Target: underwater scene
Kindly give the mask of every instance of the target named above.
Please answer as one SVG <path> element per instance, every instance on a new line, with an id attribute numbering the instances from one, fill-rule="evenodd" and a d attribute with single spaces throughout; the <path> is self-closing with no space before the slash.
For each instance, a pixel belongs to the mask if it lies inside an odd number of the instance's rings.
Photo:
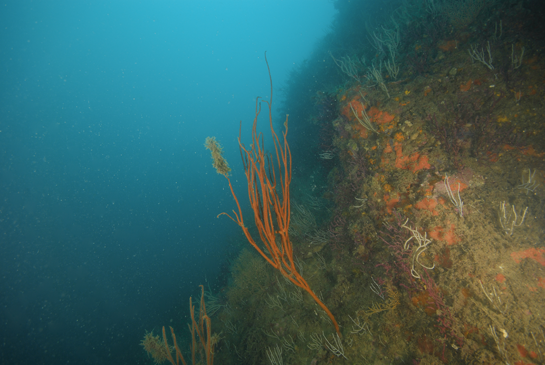
<path id="1" fill-rule="evenodd" d="M 545 364 L 545 4 L 539 0 L 418 0 L 360 1 L 337 0 L 328 2 L 294 1 L 302 15 L 313 19 L 313 3 L 327 22 L 307 25 L 314 35 L 303 43 L 308 46 L 282 66 L 279 45 L 252 48 L 250 79 L 242 65 L 213 81 L 227 99 L 208 99 L 198 80 L 181 101 L 173 84 L 170 96 L 134 97 L 143 112 L 133 118 L 152 119 L 156 108 L 164 120 L 170 120 L 170 110 L 198 105 L 198 112 L 172 129 L 167 124 L 117 125 L 107 132 L 109 157 L 93 167 L 105 180 L 91 192 L 67 188 L 77 199 L 62 216 L 52 214 L 48 226 L 64 230 L 71 216 L 83 216 L 61 238 L 44 228 L 35 234 L 45 203 L 38 203 L 20 214 L 13 213 L 29 205 L 22 195 L 41 196 L 39 175 L 23 191 L 7 145 L 25 143 L 11 137 L 11 123 L 2 122 L 3 153 L 2 260 L 2 363 L 28 363 L 249 364 L 505 364 L 516 365 Z M 48 302 L 28 299 L 26 281 L 47 283 L 68 280 L 73 291 L 63 289 L 57 310 L 49 310 L 47 324 L 35 325 Z M 271 35 L 289 21 L 282 19 L 286 4 L 281 1 L 271 22 Z M 230 96 L 229 86 L 239 82 L 246 89 L 243 97 Z M 50 318 L 66 316 L 85 323 L 77 328 Z M 62 253 L 70 241 L 89 254 Z M 90 155 L 107 147 L 99 142 L 83 148 Z M 16 264 L 24 246 L 33 256 Z M 77 299 L 87 303 L 72 314 L 72 301 Z M 156 69 L 148 85 L 165 77 Z M 67 154 L 82 154 L 74 141 Z M 198 64 L 188 73 L 203 78 Z M 296 23 L 285 39 L 297 38 Z M 40 261 L 40 249 L 54 253 Z M 101 206 L 103 188 L 111 194 Z M 67 167 L 60 168 L 55 174 L 70 174 Z M 147 148 L 141 142 L 155 133 Z M 47 142 L 63 145 L 66 137 Z M 295 52 L 295 46 L 286 44 L 286 53 Z M 75 294 L 90 291 L 85 300 Z"/>

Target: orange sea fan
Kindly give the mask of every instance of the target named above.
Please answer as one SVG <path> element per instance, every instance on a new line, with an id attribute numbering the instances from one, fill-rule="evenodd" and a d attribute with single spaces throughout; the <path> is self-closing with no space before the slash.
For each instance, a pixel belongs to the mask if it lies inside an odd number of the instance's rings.
<path id="1" fill-rule="evenodd" d="M 272 115 L 272 103 L 273 97 L 272 78 L 268 62 L 265 53 L 265 60 L 269 74 L 270 86 L 271 87 L 269 101 L 256 98 L 255 113 L 252 130 L 252 144 L 247 148 L 241 141 L 241 129 L 239 129 L 239 147 L 247 182 L 249 200 L 253 213 L 253 220 L 256 224 L 261 244 L 256 241 L 254 233 L 250 231 L 244 220 L 242 208 L 232 185 L 230 178 L 226 176 L 233 197 L 236 203 L 237 210 L 233 210 L 231 215 L 223 213 L 217 216 L 225 215 L 235 222 L 242 230 L 248 241 L 254 248 L 272 267 L 276 269 L 288 280 L 298 287 L 306 291 L 329 317 L 336 330 L 337 334 L 341 335 L 340 328 L 333 314 L 314 292 L 299 271 L 294 261 L 292 242 L 290 238 L 289 231 L 291 209 L 290 200 L 290 187 L 292 172 L 292 154 L 287 140 L 288 126 L 288 115 L 284 123 L 285 129 L 282 133 L 282 142 L 274 130 Z M 257 132 L 257 123 L 263 102 L 268 110 L 270 128 L 275 151 L 272 158 L 265 150 L 262 134 Z"/>

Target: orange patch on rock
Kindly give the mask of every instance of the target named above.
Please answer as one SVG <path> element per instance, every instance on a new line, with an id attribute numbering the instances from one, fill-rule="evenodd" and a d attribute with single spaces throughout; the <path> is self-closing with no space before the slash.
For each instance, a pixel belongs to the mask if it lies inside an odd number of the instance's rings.
<path id="1" fill-rule="evenodd" d="M 528 249 L 523 251 L 513 252 L 512 251 L 511 256 L 516 263 L 520 263 L 523 259 L 528 258 L 533 260 L 537 262 L 543 266 L 545 266 L 545 257 L 544 259 L 543 255 L 545 252 L 545 248 L 535 249 L 537 248 L 530 248 Z"/>
<path id="2" fill-rule="evenodd" d="M 366 128 L 358 122 L 359 123 L 357 123 L 353 125 L 353 129 L 354 129 L 359 133 L 356 135 L 362 138 L 365 139 L 368 137 L 368 132 L 367 128 Z"/>
<path id="3" fill-rule="evenodd" d="M 545 278 L 539 277 L 538 279 L 538 283 L 537 285 L 543 288 L 545 288 Z"/>
<path id="4" fill-rule="evenodd" d="M 390 195 L 386 194 L 384 196 L 384 200 L 386 204 L 387 212 L 390 214 L 392 214 L 392 210 L 395 206 L 400 200 L 399 196 L 398 194 L 390 199 Z"/>
<path id="5" fill-rule="evenodd" d="M 428 87 L 424 89 L 424 96 L 426 96 L 433 90 L 429 87 Z"/>
<path id="6" fill-rule="evenodd" d="M 537 55 L 534 55 L 534 56 L 530 58 L 523 61 L 523 63 L 528 65 L 532 64 L 538 60 L 538 59 Z"/>
<path id="7" fill-rule="evenodd" d="M 381 111 L 377 108 L 375 107 L 371 107 L 367 113 L 369 117 L 370 117 L 372 121 L 378 124 L 385 124 L 390 122 L 394 119 L 394 115 L 388 114 L 387 112 Z"/>
<path id="8" fill-rule="evenodd" d="M 495 280 L 500 283 L 506 282 L 505 281 L 506 279 L 504 275 L 500 273 L 496 275 Z"/>
<path id="9" fill-rule="evenodd" d="M 437 205 L 437 200 L 432 198 L 424 198 L 416 204 L 415 203 L 415 208 L 422 210 L 427 210 L 433 214 L 431 215 L 437 216 L 439 213 L 434 209 Z"/>
<path id="10" fill-rule="evenodd" d="M 450 249 L 447 247 L 445 247 L 441 254 L 437 254 L 434 258 L 437 263 L 445 268 L 451 268 L 453 263 L 451 259 L 450 258 Z"/>
<path id="11" fill-rule="evenodd" d="M 490 151 L 487 151 L 486 154 L 489 159 L 490 162 L 497 162 L 499 159 L 499 155 Z"/>
<path id="12" fill-rule="evenodd" d="M 522 357 L 526 357 L 528 356 L 528 352 L 523 345 L 517 344 L 516 346 L 519 353 Z"/>
<path id="13" fill-rule="evenodd" d="M 420 305 L 424 310 L 428 316 L 432 316 L 436 314 L 436 310 L 437 310 L 435 302 L 432 297 L 430 299 L 428 292 L 424 291 L 412 297 L 411 301 L 415 307 L 416 306 Z"/>
<path id="14" fill-rule="evenodd" d="M 463 92 L 468 92 L 466 91 L 470 90 L 472 84 L 472 80 L 470 80 L 465 84 L 460 85 L 460 90 Z"/>
<path id="15" fill-rule="evenodd" d="M 358 118 L 363 119 L 363 114 L 367 108 L 366 106 L 359 101 L 360 97 L 356 95 L 353 99 L 342 108 L 341 113 L 343 115 L 350 121 L 357 121 Z M 373 106 L 374 107 L 369 108 L 366 113 L 369 117 L 371 121 L 379 125 L 385 124 L 389 123 L 393 121 L 395 116 L 388 113 L 384 111 L 380 111 L 377 107 Z M 366 129 L 358 123 L 355 128 L 359 130 L 361 135 L 362 128 Z M 367 132 L 365 129 L 365 135 Z"/>
<path id="16" fill-rule="evenodd" d="M 449 178 L 448 181 L 448 183 L 452 192 L 456 194 L 457 194 L 458 190 L 461 192 L 467 188 L 468 188 L 468 185 L 462 182 L 463 181 L 457 178 Z"/>
<path id="17" fill-rule="evenodd" d="M 455 233 L 455 225 L 453 224 L 452 223 L 450 229 L 447 230 L 439 226 L 436 226 L 433 230 L 429 232 L 429 236 L 437 240 L 446 241 L 448 245 L 452 245 L 457 244 L 460 240 L 460 239 Z"/>
<path id="18" fill-rule="evenodd" d="M 450 51 L 456 48 L 457 46 L 457 41 L 453 40 L 448 40 L 450 41 L 444 41 L 440 42 L 438 46 L 441 50 L 446 51 Z"/>
<path id="19" fill-rule="evenodd" d="M 388 142 L 387 145 L 383 152 L 384 153 L 392 153 L 393 151 L 393 150 L 390 144 Z"/>
<path id="20" fill-rule="evenodd" d="M 429 169 L 431 166 L 428 161 L 428 156 L 420 154 L 416 152 L 409 156 L 403 156 L 402 150 L 402 146 L 399 142 L 394 142 L 394 147 L 396 154 L 396 160 L 395 165 L 397 168 L 409 170 L 413 172 L 423 169 Z"/>
<path id="21" fill-rule="evenodd" d="M 532 145 L 521 149 L 522 154 L 537 157 L 543 157 L 545 154 L 545 152 L 539 153 L 536 152 Z"/>
<path id="22" fill-rule="evenodd" d="M 427 198 L 428 197 L 432 196 L 433 192 L 433 186 L 429 185 L 425 188 L 424 193 L 424 194 Z"/>
<path id="23" fill-rule="evenodd" d="M 356 121 L 356 119 L 352 110 L 353 107 L 354 111 L 358 114 L 358 117 L 361 117 L 364 106 L 360 101 L 359 103 L 359 96 L 356 96 L 348 103 L 342 108 L 341 113 L 343 115 L 349 120 L 352 121 Z"/>

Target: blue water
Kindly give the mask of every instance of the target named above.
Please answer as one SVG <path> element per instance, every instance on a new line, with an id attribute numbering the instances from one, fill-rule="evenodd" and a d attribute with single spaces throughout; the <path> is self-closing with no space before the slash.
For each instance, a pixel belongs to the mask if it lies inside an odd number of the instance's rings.
<path id="1" fill-rule="evenodd" d="M 198 294 L 199 283 L 218 288 L 224 278 L 234 237 L 240 237 L 239 227 L 225 217 L 217 219 L 216 214 L 236 208 L 224 177 L 215 173 L 203 142 L 207 136 L 214 136 L 224 145 L 225 155 L 233 170 L 232 182 L 244 181 L 237 140 L 240 120 L 248 138 L 257 96 L 270 98 L 269 80 L 263 55 L 266 50 L 275 86 L 275 106 L 279 106 L 290 71 L 304 62 L 320 39 L 328 32 L 335 11 L 330 1 L 41 1 L 19 0 L 0 3 L 0 169 L 0 364 L 91 364 L 150 363 L 139 343 L 145 333 L 165 325 L 185 326 L 188 296 Z M 245 183 L 233 184 L 242 202 L 247 195 Z"/>

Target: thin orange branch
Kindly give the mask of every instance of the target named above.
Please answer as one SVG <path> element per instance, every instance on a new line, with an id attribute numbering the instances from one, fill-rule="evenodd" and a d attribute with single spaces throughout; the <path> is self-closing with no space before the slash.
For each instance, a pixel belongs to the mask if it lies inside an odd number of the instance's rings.
<path id="1" fill-rule="evenodd" d="M 168 358 L 168 359 L 172 364 L 173 365 L 179 365 L 180 358 L 183 364 L 183 365 L 187 365 L 183 356 L 181 352 L 178 347 L 175 334 L 173 329 L 171 326 L 170 328 L 176 354 L 176 363 L 172 357 L 168 343 L 165 330 L 165 329 L 164 325 L 162 328 L 164 344 Z"/>
<path id="2" fill-rule="evenodd" d="M 191 319 L 192 319 L 192 324 L 189 328 L 192 335 L 192 364 L 195 365 L 195 352 L 197 348 L 197 343 L 195 333 L 196 331 L 201 345 L 205 352 L 207 365 L 213 365 L 214 353 L 214 344 L 211 334 L 211 319 L 207 316 L 204 299 L 204 288 L 201 284 L 201 297 L 199 315 L 199 321 L 197 322 L 194 315 L 194 306 L 192 303 L 192 298 L 189 299 Z M 163 325 L 163 334 L 164 344 L 168 358 L 172 365 L 179 365 L 179 361 L 182 361 L 183 365 L 187 365 L 177 344 L 175 334 L 173 328 L 170 327 L 176 353 L 176 363 L 171 354 L 166 335 L 165 328 Z M 206 321 L 206 332 L 205 334 L 204 325 Z"/>
<path id="3" fill-rule="evenodd" d="M 257 122 L 261 109 L 260 97 L 256 99 L 256 111 L 253 123 L 251 148 L 247 149 L 241 142 L 241 127 L 239 131 L 239 145 L 248 185 L 248 191 L 250 204 L 253 210 L 255 223 L 265 250 L 258 245 L 244 224 L 241 207 L 228 175 L 226 175 L 233 196 L 237 205 L 238 213 L 233 210 L 233 216 L 223 212 L 219 216 L 225 214 L 240 226 L 249 242 L 271 266 L 278 270 L 294 284 L 308 292 L 316 302 L 328 315 L 332 321 L 338 334 L 340 335 L 339 327 L 333 315 L 325 305 L 319 300 L 306 281 L 298 272 L 293 260 L 293 249 L 288 233 L 290 221 L 290 196 L 291 168 L 292 162 L 290 149 L 286 138 L 288 131 L 288 115 L 284 124 L 286 130 L 282 133 L 283 139 L 283 145 L 274 130 L 272 118 L 272 97 L 273 93 L 272 78 L 265 52 L 265 58 L 269 74 L 271 89 L 271 97 L 269 101 L 261 100 L 268 106 L 270 127 L 276 154 L 277 169 L 270 156 L 265 153 L 262 134 L 257 132 Z M 276 170 L 278 170 L 280 195 L 277 189 L 277 179 Z"/>
<path id="4" fill-rule="evenodd" d="M 194 314 L 194 305 L 192 305 L 192 299 L 190 296 L 190 310 L 192 321 L 192 333 L 196 330 L 201 343 L 202 348 L 205 350 L 207 365 L 212 365 L 213 363 L 214 352 L 213 351 L 214 343 L 212 343 L 211 334 L 211 319 L 207 316 L 205 304 L 204 299 L 204 287 L 200 285 L 202 291 L 201 298 L 199 313 L 199 319 L 198 324 L 195 319 Z M 193 363 L 195 364 L 194 360 L 195 344 L 195 338 L 193 335 L 193 344 L 192 351 Z M 206 334 L 204 327 L 204 322 L 206 322 Z"/>

